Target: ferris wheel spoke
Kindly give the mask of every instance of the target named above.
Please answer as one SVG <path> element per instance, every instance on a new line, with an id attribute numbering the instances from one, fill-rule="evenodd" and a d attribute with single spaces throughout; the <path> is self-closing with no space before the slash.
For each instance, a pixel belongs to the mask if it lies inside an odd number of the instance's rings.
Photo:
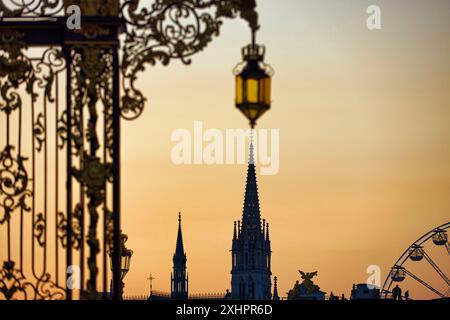
<path id="1" fill-rule="evenodd" d="M 445 297 L 450 297 L 450 287 L 445 293 Z"/>
<path id="2" fill-rule="evenodd" d="M 446 248 L 449 255 L 450 255 L 450 245 L 448 241 L 447 242 L 445 245 Z"/>
<path id="3" fill-rule="evenodd" d="M 445 295 L 440 292 L 424 281 L 409 271 L 405 269 L 405 273 L 418 282 L 427 288 L 434 293 L 442 298 L 445 298 Z"/>
<path id="4" fill-rule="evenodd" d="M 439 275 L 447 284 L 449 287 L 450 285 L 450 281 L 448 277 L 445 274 L 424 250 L 423 249 L 423 254 L 425 258 L 433 268 Z"/>

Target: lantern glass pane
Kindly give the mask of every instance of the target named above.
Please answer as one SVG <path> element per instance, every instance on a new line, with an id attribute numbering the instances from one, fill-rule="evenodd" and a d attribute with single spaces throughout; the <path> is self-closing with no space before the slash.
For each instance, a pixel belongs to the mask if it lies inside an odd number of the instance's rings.
<path id="1" fill-rule="evenodd" d="M 130 267 L 131 256 L 128 255 L 127 257 L 125 267 L 127 271 L 128 269 L 129 271 Z"/>
<path id="2" fill-rule="evenodd" d="M 126 257 L 122 256 L 121 259 L 121 269 L 122 271 L 125 270 L 126 262 Z"/>
<path id="3" fill-rule="evenodd" d="M 239 104 L 243 103 L 243 91 L 244 93 L 243 84 L 243 79 L 239 76 L 237 76 L 236 79 L 236 103 Z"/>
<path id="4" fill-rule="evenodd" d="M 264 102 L 265 90 L 265 80 L 264 78 L 259 80 L 259 94 L 258 101 L 260 102 Z"/>
<path id="5" fill-rule="evenodd" d="M 271 79 L 272 78 L 268 77 L 264 79 L 264 97 L 262 100 L 266 105 L 270 105 L 271 103 Z"/>
<path id="6" fill-rule="evenodd" d="M 247 96 L 247 102 L 250 103 L 258 103 L 258 91 L 259 84 L 258 80 L 254 79 L 248 79 L 247 82 L 247 86 L 246 90 Z"/>

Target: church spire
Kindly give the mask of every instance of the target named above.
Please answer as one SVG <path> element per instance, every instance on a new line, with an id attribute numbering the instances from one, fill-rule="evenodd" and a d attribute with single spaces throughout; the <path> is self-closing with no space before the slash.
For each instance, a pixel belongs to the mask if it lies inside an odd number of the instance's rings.
<path id="1" fill-rule="evenodd" d="M 176 299 L 183 300 L 188 298 L 188 279 L 186 269 L 186 261 L 187 263 L 186 255 L 184 251 L 182 232 L 181 225 L 181 211 L 179 211 L 178 218 L 178 231 L 175 252 L 173 258 L 173 272 L 171 276 L 171 298 Z"/>
<path id="2" fill-rule="evenodd" d="M 271 255 L 270 244 L 268 240 L 268 228 L 266 223 L 262 223 L 261 218 L 255 164 L 255 152 L 252 138 L 249 147 L 250 150 L 245 192 L 244 206 L 242 216 L 242 222 L 238 220 L 237 235 L 236 239 L 236 222 L 234 225 L 235 230 L 232 245 L 232 292 L 231 294 L 233 299 L 248 300 L 269 300 L 272 298 L 270 260 Z"/>

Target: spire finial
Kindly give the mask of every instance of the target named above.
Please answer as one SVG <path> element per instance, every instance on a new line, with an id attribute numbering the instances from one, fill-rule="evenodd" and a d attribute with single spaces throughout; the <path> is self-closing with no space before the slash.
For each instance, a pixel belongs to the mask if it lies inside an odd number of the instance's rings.
<path id="1" fill-rule="evenodd" d="M 254 129 L 251 129 L 250 134 L 250 149 L 249 164 L 255 165 L 254 152 Z"/>
<path id="2" fill-rule="evenodd" d="M 176 245 L 175 256 L 183 258 L 185 255 L 183 243 L 182 231 L 181 220 L 181 209 L 178 214 L 178 223 L 179 221 L 178 228 L 177 240 Z"/>

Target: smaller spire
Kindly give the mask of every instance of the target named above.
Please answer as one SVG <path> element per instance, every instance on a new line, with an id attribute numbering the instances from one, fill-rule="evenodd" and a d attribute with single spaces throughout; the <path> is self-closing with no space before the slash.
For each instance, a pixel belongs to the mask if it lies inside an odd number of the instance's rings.
<path id="1" fill-rule="evenodd" d="M 236 226 L 237 224 L 235 220 L 234 223 L 234 231 L 233 238 L 234 240 L 237 239 L 237 231 Z"/>
<path id="2" fill-rule="evenodd" d="M 278 292 L 277 283 L 278 279 L 276 275 L 274 278 L 274 285 L 273 300 L 280 300 L 280 298 L 278 294 Z"/>
<path id="3" fill-rule="evenodd" d="M 270 241 L 269 228 L 269 223 L 267 223 L 266 226 L 266 240 L 269 241 Z"/>
<path id="4" fill-rule="evenodd" d="M 186 276 L 186 261 L 187 263 L 186 255 L 184 250 L 182 234 L 181 217 L 181 210 L 179 210 L 178 217 L 178 230 L 176 246 L 175 253 L 173 257 L 173 272 L 171 278 L 171 295 L 172 299 L 188 299 L 188 280 Z"/>
<path id="5" fill-rule="evenodd" d="M 266 222 L 265 221 L 267 220 L 263 219 L 263 239 L 265 239 L 266 232 L 266 228 L 265 224 Z"/>

